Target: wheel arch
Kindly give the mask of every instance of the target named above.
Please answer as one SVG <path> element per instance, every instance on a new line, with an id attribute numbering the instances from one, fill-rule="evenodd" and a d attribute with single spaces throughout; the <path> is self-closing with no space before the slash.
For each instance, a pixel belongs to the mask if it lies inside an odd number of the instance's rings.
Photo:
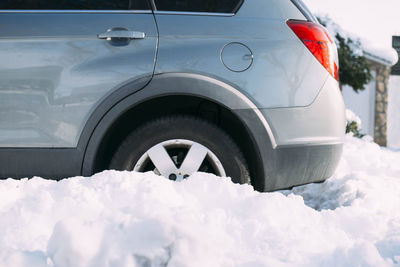
<path id="1" fill-rule="evenodd" d="M 91 117 L 87 124 L 93 128 L 89 136 L 87 132 L 87 141 L 81 139 L 80 144 L 84 154 L 83 159 L 81 173 L 86 176 L 91 175 L 97 171 L 101 171 L 106 163 L 102 155 L 112 152 L 113 142 L 120 142 L 124 136 L 136 127 L 150 118 L 173 113 L 200 116 L 217 124 L 231 136 L 244 153 L 249 165 L 254 187 L 258 190 L 263 191 L 265 182 L 264 161 L 265 150 L 271 150 L 275 145 L 271 130 L 265 119 L 250 100 L 236 89 L 227 84 L 212 78 L 197 74 L 175 73 L 154 75 L 150 83 L 141 90 L 137 90 L 138 84 L 127 85 L 104 100 Z M 168 105 L 174 107 L 178 103 L 186 103 L 182 109 L 168 107 Z M 193 110 L 194 106 L 200 110 L 200 114 L 194 114 L 199 110 Z M 125 126 L 128 122 L 133 122 L 130 128 Z M 215 119 L 213 112 L 219 113 Z M 124 93 L 134 91 L 130 94 Z"/>

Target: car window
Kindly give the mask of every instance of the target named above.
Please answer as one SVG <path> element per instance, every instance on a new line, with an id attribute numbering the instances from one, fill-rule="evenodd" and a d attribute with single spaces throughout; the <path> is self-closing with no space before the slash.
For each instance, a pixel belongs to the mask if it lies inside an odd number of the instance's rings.
<path id="1" fill-rule="evenodd" d="M 201 12 L 222 13 L 235 13 L 240 6 L 243 0 L 155 0 L 157 10 L 162 11 L 172 11 L 195 12 Z"/>
<path id="2" fill-rule="evenodd" d="M 150 9 L 147 0 L 0 0 L 0 10 L 8 10 L 12 9 L 23 10 L 126 10 L 130 9 L 137 10 L 146 10 Z"/>

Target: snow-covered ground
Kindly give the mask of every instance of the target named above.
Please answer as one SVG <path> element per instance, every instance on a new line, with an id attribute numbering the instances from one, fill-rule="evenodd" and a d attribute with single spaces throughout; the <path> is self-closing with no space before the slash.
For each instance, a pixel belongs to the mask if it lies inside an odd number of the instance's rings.
<path id="1" fill-rule="evenodd" d="M 76 177 L 56 182 L 37 178 L 19 181 L 11 179 L 0 181 L 0 266 L 10 267 L 27 266 L 31 267 L 42 266 L 168 266 L 294 266 L 390 266 L 400 263 L 400 153 L 382 148 L 371 142 L 346 136 L 343 158 L 335 175 L 324 183 L 307 185 L 290 190 L 272 193 L 257 193 L 249 185 L 236 185 L 226 179 L 204 174 L 197 174 L 180 183 L 167 180 L 149 173 L 143 174 L 124 172 L 107 171 L 88 178 Z"/>

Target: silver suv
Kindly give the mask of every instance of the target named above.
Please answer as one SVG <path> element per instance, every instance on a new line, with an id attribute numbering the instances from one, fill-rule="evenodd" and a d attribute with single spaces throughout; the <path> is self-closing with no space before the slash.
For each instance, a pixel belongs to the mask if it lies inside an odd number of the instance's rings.
<path id="1" fill-rule="evenodd" d="M 0 176 L 18 178 L 36 175 L 54 179 L 79 175 L 87 176 L 106 169 L 152 171 L 173 180 L 182 180 L 197 171 L 213 173 L 220 176 L 230 176 L 236 183 L 250 183 L 259 191 L 270 191 L 323 180 L 333 174 L 341 154 L 345 126 L 344 106 L 338 86 L 338 64 L 336 47 L 331 38 L 300 0 L 1 0 L 0 5 L 0 158 Z"/>

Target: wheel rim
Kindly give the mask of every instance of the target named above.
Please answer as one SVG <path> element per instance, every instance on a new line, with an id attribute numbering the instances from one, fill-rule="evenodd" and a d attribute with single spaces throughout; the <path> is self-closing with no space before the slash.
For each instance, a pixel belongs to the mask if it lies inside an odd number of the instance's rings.
<path id="1" fill-rule="evenodd" d="M 134 167 L 134 171 L 142 172 L 153 171 L 157 174 L 172 180 L 180 181 L 198 171 L 212 173 L 218 176 L 226 177 L 226 174 L 222 164 L 215 154 L 211 150 L 197 142 L 183 139 L 175 139 L 162 142 L 152 147 L 142 155 Z"/>

